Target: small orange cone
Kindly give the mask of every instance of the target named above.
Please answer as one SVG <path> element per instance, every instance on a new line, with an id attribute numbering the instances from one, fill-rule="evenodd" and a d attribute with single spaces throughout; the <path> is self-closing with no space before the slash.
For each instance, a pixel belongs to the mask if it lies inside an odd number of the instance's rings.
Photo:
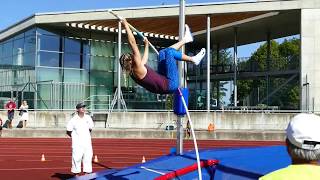
<path id="1" fill-rule="evenodd" d="M 42 163 L 44 161 L 46 161 L 45 158 L 44 154 L 42 154 L 41 159 Z"/>
<path id="2" fill-rule="evenodd" d="M 142 158 L 142 163 L 145 163 L 146 161 L 144 155 Z"/>
<path id="3" fill-rule="evenodd" d="M 215 125 L 211 123 L 208 125 L 208 132 L 213 132 L 215 129 Z"/>
<path id="4" fill-rule="evenodd" d="M 95 163 L 98 163 L 99 161 L 97 157 L 97 155 L 95 155 L 94 160 Z"/>

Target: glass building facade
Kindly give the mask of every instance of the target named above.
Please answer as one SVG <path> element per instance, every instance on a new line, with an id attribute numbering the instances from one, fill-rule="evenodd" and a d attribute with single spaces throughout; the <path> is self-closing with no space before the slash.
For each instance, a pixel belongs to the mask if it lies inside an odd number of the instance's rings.
<path id="1" fill-rule="evenodd" d="M 0 42 L 0 103 L 4 104 L 9 98 L 15 99 L 18 104 L 23 100 L 27 100 L 31 109 L 74 109 L 75 104 L 84 101 L 90 110 L 107 110 L 111 108 L 116 108 L 112 102 L 117 88 L 118 71 L 118 34 L 109 32 L 87 30 L 78 28 L 34 27 Z M 298 91 L 299 79 L 298 72 L 290 73 L 290 70 L 299 70 L 299 55 L 296 51 L 290 52 L 290 55 L 282 56 L 274 55 L 269 58 L 261 49 L 262 55 L 248 58 L 244 60 L 238 59 L 239 63 L 238 70 L 240 78 L 243 72 L 251 75 L 237 81 L 239 91 L 238 96 L 239 101 L 238 106 L 254 106 L 262 105 L 279 107 L 287 109 L 299 109 L 299 96 Z M 226 50 L 220 50 L 218 55 L 217 51 L 211 51 L 211 68 L 210 99 L 211 109 L 224 108 L 223 106 L 234 106 L 232 102 L 233 90 L 233 58 L 230 52 Z M 172 95 L 159 95 L 151 93 L 139 86 L 127 74 L 121 73 L 121 89 L 127 109 L 172 110 Z M 187 82 L 189 90 L 189 108 L 193 110 L 205 110 L 207 105 L 206 95 L 207 89 L 206 79 L 207 69 L 207 63 L 205 59 L 198 67 L 192 64 L 187 64 Z M 150 50 L 148 64 L 152 69 L 157 69 L 157 55 Z M 157 44 L 166 47 L 174 42 L 170 40 L 157 40 Z M 121 53 L 130 52 L 128 44 L 123 41 Z M 291 95 L 293 104 L 286 104 L 289 90 L 293 91 Z M 143 45 L 139 45 L 140 51 L 144 50 Z M 271 52 L 278 52 L 273 48 Z M 196 54 L 196 50 L 191 53 Z M 273 70 L 278 72 L 269 72 Z"/>
<path id="2" fill-rule="evenodd" d="M 118 52 L 117 33 L 111 34 L 95 32 L 81 32 L 81 37 L 71 30 L 49 30 L 45 28 L 36 27 L 22 32 L 4 41 L 0 42 L 0 73 L 1 77 L 0 84 L 0 100 L 3 105 L 8 98 L 13 98 L 20 104 L 21 100 L 27 100 L 31 109 L 74 109 L 75 104 L 79 102 L 84 101 L 88 104 L 90 109 L 101 110 L 111 109 L 113 96 L 117 87 Z M 148 92 L 141 87 L 136 85 L 128 75 L 121 73 L 121 88 L 127 109 L 165 109 L 166 103 L 158 96 Z M 150 52 L 149 60 L 148 64 L 153 68 L 157 68 L 156 55 Z M 127 43 L 122 43 L 122 52 L 129 52 L 130 50 Z M 138 47 L 143 51 L 144 47 L 142 45 Z"/>

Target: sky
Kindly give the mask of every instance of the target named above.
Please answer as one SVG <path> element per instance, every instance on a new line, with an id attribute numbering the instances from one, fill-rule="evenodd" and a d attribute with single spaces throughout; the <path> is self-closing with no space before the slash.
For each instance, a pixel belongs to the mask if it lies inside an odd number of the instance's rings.
<path id="1" fill-rule="evenodd" d="M 135 7 L 148 6 L 171 5 L 175 5 L 179 4 L 180 0 L 146 0 L 142 1 L 134 0 L 1 0 L 0 21 L 0 31 L 30 16 L 36 13 L 52 12 L 71 11 L 85 10 L 108 9 L 118 8 Z M 238 52 L 238 57 L 247 57 L 251 55 L 252 51 L 256 49 L 260 45 L 258 44 L 254 45 L 239 47 Z M 236 0 L 185 0 L 186 4 L 193 4 L 213 2 L 238 1 Z"/>
<path id="2" fill-rule="evenodd" d="M 52 12 L 69 11 L 97 9 L 108 9 L 117 8 L 134 7 L 149 6 L 168 5 L 172 5 L 179 4 L 179 0 L 124 0 L 1 0 L 0 21 L 0 30 L 1 30 L 19 21 L 36 13 Z M 185 0 L 186 4 L 200 3 L 215 2 L 221 2 L 229 0 Z"/>

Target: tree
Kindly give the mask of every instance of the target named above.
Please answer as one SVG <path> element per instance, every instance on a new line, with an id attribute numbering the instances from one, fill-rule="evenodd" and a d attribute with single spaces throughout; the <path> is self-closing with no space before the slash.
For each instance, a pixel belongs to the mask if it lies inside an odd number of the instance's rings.
<path id="1" fill-rule="evenodd" d="M 252 72 L 282 71 L 295 69 L 299 69 L 300 40 L 295 38 L 291 39 L 285 40 L 280 44 L 273 40 L 270 43 L 270 57 L 268 61 L 267 54 L 267 43 L 262 44 L 251 56 L 248 61 L 242 62 L 239 63 L 239 66 Z M 291 80 L 292 81 L 287 82 L 291 76 L 287 76 L 277 77 L 269 76 L 269 93 L 279 87 L 282 87 L 270 97 L 268 105 L 273 106 L 277 106 L 283 109 L 299 109 L 299 80 L 298 76 Z M 242 101 L 248 97 L 251 98 L 250 105 L 255 105 L 263 103 L 266 104 L 266 98 L 268 94 L 267 89 L 267 77 L 262 78 L 247 80 L 240 80 L 237 82 L 238 90 L 238 98 L 242 105 Z M 265 100 L 262 103 L 261 100 Z"/>
<path id="2" fill-rule="evenodd" d="M 210 89 L 212 89 L 211 95 L 212 93 L 212 98 L 217 99 L 218 103 L 218 106 L 224 106 L 225 104 L 224 100 L 223 102 L 223 97 L 225 97 L 228 90 L 225 86 L 228 82 L 226 81 L 218 81 L 220 80 L 213 82 L 215 85 L 215 87 Z M 217 58 L 217 52 L 213 53 L 213 60 L 214 60 L 212 64 L 215 65 L 217 65 L 217 67 L 223 67 L 227 65 L 230 65 L 232 61 L 232 57 L 231 52 L 225 49 L 223 49 L 219 51 L 219 58 Z M 215 93 L 216 92 L 218 93 Z"/>
<path id="3" fill-rule="evenodd" d="M 188 68 L 190 65 L 190 72 L 188 69 L 188 76 L 194 76 L 196 81 L 192 82 L 188 82 L 188 87 L 190 88 L 189 107 L 191 109 L 204 109 L 206 106 L 206 87 L 205 83 L 202 79 L 198 80 L 198 77 L 204 76 L 205 71 L 207 66 L 207 62 L 204 60 L 200 65 L 200 67 L 194 67 L 194 65 L 188 64 Z M 217 52 L 212 52 L 212 55 L 211 66 L 215 67 L 217 67 L 212 69 L 211 73 L 215 73 L 215 71 L 220 71 L 224 67 L 229 66 L 230 62 L 232 62 L 232 57 L 230 52 L 224 49 L 219 51 L 219 58 L 217 58 Z M 211 81 L 211 90 L 210 95 L 211 93 L 211 99 L 216 99 L 218 102 L 218 106 L 220 106 L 224 104 L 223 99 L 226 95 L 227 90 L 224 85 L 228 83 L 228 82 L 220 80 L 214 80 L 216 81 Z"/>

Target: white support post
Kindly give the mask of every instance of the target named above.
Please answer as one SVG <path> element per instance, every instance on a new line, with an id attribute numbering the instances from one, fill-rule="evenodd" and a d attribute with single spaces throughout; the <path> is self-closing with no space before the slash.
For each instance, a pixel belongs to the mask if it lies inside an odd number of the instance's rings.
<path id="1" fill-rule="evenodd" d="M 210 34 L 210 25 L 211 27 L 210 17 L 211 16 L 207 15 L 207 110 L 209 113 L 210 109 L 210 59 L 211 61 L 210 52 L 210 41 L 211 43 Z"/>
<path id="2" fill-rule="evenodd" d="M 117 81 L 117 87 L 118 91 L 116 91 L 117 93 L 117 110 L 120 111 L 121 109 L 121 72 L 120 61 L 118 64 Z M 121 54 L 121 34 L 122 36 L 121 31 L 121 23 L 119 20 L 118 25 L 118 58 L 120 58 Z"/>
<path id="3" fill-rule="evenodd" d="M 234 85 L 234 106 L 237 107 L 237 27 L 235 27 L 234 30 L 234 83 L 233 81 Z"/>
<path id="4" fill-rule="evenodd" d="M 177 147 L 176 154 L 179 155 L 183 155 L 183 142 L 184 134 L 182 120 L 183 122 L 183 116 L 177 116 Z M 182 39 L 184 35 L 185 23 L 185 0 L 180 0 L 179 17 L 179 40 L 181 40 Z M 186 86 L 184 68 L 184 62 L 180 61 L 178 63 L 179 74 L 180 80 L 179 85 L 180 87 L 184 87 Z M 181 48 L 182 53 L 184 53 L 184 47 Z"/>

